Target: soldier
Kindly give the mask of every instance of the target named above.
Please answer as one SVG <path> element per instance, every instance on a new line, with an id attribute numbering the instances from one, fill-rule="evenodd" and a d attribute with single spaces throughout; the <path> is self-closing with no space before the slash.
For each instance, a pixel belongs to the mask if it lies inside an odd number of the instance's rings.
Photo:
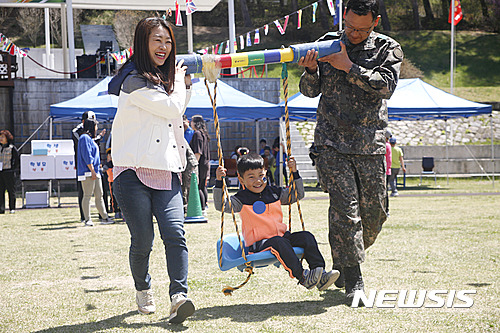
<path id="1" fill-rule="evenodd" d="M 364 290 L 364 285 L 359 264 L 365 260 L 365 249 L 373 244 L 387 217 L 385 206 L 386 186 L 384 163 L 385 145 L 385 130 L 388 120 L 386 100 L 390 98 L 397 85 L 403 53 L 399 44 L 391 38 L 373 31 L 380 19 L 378 0 L 349 0 L 344 13 L 345 30 L 339 33 L 328 33 L 319 40 L 340 38 L 342 51 L 316 60 L 318 52 L 310 50 L 299 61 L 299 65 L 306 67 L 299 84 L 300 90 L 305 96 L 314 97 L 322 94 L 317 111 L 317 125 L 315 130 L 316 164 L 320 185 L 330 196 L 329 219 L 329 238 L 335 269 L 341 270 L 341 276 L 335 285 L 340 288 L 345 286 L 346 304 L 351 305 L 356 290 Z"/>

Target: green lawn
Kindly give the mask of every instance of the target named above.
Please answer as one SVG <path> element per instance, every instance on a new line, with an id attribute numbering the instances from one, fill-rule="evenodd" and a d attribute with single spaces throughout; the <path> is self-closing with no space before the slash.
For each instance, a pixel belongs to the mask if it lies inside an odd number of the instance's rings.
<path id="1" fill-rule="evenodd" d="M 308 291 L 289 278 L 284 270 L 273 267 L 258 269 L 247 285 L 229 297 L 222 295 L 221 288 L 226 285 L 238 285 L 246 275 L 236 270 L 221 272 L 216 264 L 215 243 L 220 234 L 220 215 L 210 207 L 209 223 L 185 225 L 190 257 L 189 289 L 197 309 L 193 316 L 181 326 L 170 326 L 165 319 L 168 315 L 168 279 L 165 269 L 165 259 L 158 235 L 155 241 L 150 270 L 156 295 L 157 313 L 147 316 L 136 314 L 133 283 L 128 266 L 129 233 L 124 223 L 83 228 L 79 222 L 75 197 L 64 197 L 64 208 L 19 210 L 13 215 L 0 216 L 0 285 L 2 292 L 0 303 L 0 332 L 155 332 L 176 331 L 199 332 L 409 332 L 497 332 L 500 328 L 500 288 L 498 284 L 500 253 L 499 223 L 500 219 L 498 184 L 493 188 L 491 182 L 478 179 L 450 181 L 448 186 L 445 179 L 439 179 L 437 189 L 431 181 L 418 188 L 410 183 L 407 190 L 400 189 L 401 196 L 390 200 L 391 215 L 374 246 L 367 251 L 367 260 L 362 266 L 367 291 L 389 289 L 432 290 L 476 290 L 477 294 L 471 296 L 475 304 L 469 309 L 447 308 L 426 308 L 416 309 L 350 308 L 342 304 L 343 291 L 333 288 L 325 292 Z M 329 267 L 331 262 L 327 237 L 327 195 L 309 188 L 301 204 L 307 229 L 315 234 Z M 230 216 L 226 215 L 225 232 L 233 231 Z M 298 219 L 294 214 L 294 230 L 301 228 Z M 487 195 L 472 195 L 480 192 L 492 192 Z"/>

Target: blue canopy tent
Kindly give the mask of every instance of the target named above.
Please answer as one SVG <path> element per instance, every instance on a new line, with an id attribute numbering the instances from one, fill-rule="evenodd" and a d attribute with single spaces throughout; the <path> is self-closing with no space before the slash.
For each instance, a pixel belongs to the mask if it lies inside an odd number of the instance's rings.
<path id="1" fill-rule="evenodd" d="M 466 100 L 448 93 L 433 86 L 419 79 L 400 79 L 394 93 L 387 103 L 388 105 L 389 120 L 415 120 L 438 119 L 447 119 L 461 117 L 466 117 L 492 113 L 492 106 L 478 103 Z M 309 98 L 303 95 L 299 92 L 291 97 L 288 102 L 288 106 L 290 117 L 297 120 L 315 119 L 315 114 L 319 101 L 320 97 L 313 98 Z M 284 108 L 284 101 L 279 104 Z"/>
<path id="2" fill-rule="evenodd" d="M 236 89 L 221 81 L 217 81 L 217 110 L 220 121 L 251 121 L 259 119 L 279 119 L 281 109 L 278 105 L 266 102 L 252 97 Z M 107 77 L 86 92 L 70 100 L 55 104 L 50 106 L 50 115 L 55 121 L 76 120 L 80 120 L 83 112 L 91 110 L 95 112 L 99 121 L 111 121 L 114 117 L 116 113 L 118 102 L 118 96 L 108 94 L 108 84 L 112 77 Z M 207 120 L 213 120 L 213 108 L 204 83 L 203 79 L 194 78 L 193 82 L 191 98 L 186 110 L 186 115 L 190 117 L 196 114 L 200 114 Z M 208 84 L 213 95 L 213 90 L 214 84 Z"/>

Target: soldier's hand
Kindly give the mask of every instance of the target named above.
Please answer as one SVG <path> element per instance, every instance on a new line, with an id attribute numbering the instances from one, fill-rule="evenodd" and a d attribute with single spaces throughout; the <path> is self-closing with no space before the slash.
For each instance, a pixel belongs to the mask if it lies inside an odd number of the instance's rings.
<path id="1" fill-rule="evenodd" d="M 298 62 L 298 65 L 308 68 L 310 72 L 315 72 L 317 69 L 317 62 L 318 52 L 313 49 L 309 50 L 308 50 L 305 56 L 300 58 Z"/>
<path id="2" fill-rule="evenodd" d="M 218 165 L 220 166 L 216 169 L 216 179 L 218 180 L 222 180 L 223 177 L 227 177 L 226 176 L 227 169 L 222 166 Z"/>
<path id="3" fill-rule="evenodd" d="M 318 61 L 325 62 L 327 62 L 332 66 L 337 69 L 345 71 L 348 74 L 350 70 L 353 64 L 353 63 L 349 58 L 346 51 L 345 44 L 342 42 L 340 42 L 341 47 L 341 51 L 337 53 L 331 54 L 318 59 Z"/>

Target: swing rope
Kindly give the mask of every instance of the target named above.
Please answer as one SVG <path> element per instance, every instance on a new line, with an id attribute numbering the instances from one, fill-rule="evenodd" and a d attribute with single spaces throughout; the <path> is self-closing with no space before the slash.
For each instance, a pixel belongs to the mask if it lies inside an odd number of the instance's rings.
<path id="1" fill-rule="evenodd" d="M 232 295 L 232 292 L 244 286 L 249 280 L 253 272 L 253 268 L 247 260 L 243 243 L 241 239 L 239 231 L 231 201 L 229 199 L 229 195 L 225 179 L 223 177 L 222 186 L 222 201 L 224 204 L 227 197 L 228 204 L 231 210 L 231 214 L 242 252 L 242 256 L 245 261 L 246 268 L 244 270 L 249 274 L 243 283 L 236 287 L 227 286 L 222 289 L 223 293 L 227 296 Z M 213 98 L 209 88 L 207 79 L 205 79 L 205 85 L 212 104 L 215 130 L 216 134 L 219 163 L 220 166 L 224 167 L 224 162 L 221 142 L 220 133 L 220 128 L 217 110 L 216 109 L 216 101 L 217 81 L 215 81 Z M 219 254 L 219 267 L 221 265 L 223 245 L 224 223 L 224 206 L 221 213 L 221 230 Z"/>
<path id="2" fill-rule="evenodd" d="M 282 75 L 284 91 L 285 103 L 285 119 L 286 129 L 287 151 L 287 156 L 291 156 L 291 141 L 290 124 L 288 106 L 288 77 L 287 64 L 282 62 Z M 303 231 L 305 231 L 305 226 L 298 196 L 298 192 L 294 181 L 294 177 L 292 172 L 290 172 L 289 182 L 287 185 L 288 187 L 292 186 L 293 192 L 294 190 L 298 211 Z M 292 191 L 289 191 L 289 203 L 288 208 L 289 216 L 289 230 L 291 233 L 292 227 L 292 216 L 291 212 L 292 206 L 291 201 L 292 195 Z"/>

